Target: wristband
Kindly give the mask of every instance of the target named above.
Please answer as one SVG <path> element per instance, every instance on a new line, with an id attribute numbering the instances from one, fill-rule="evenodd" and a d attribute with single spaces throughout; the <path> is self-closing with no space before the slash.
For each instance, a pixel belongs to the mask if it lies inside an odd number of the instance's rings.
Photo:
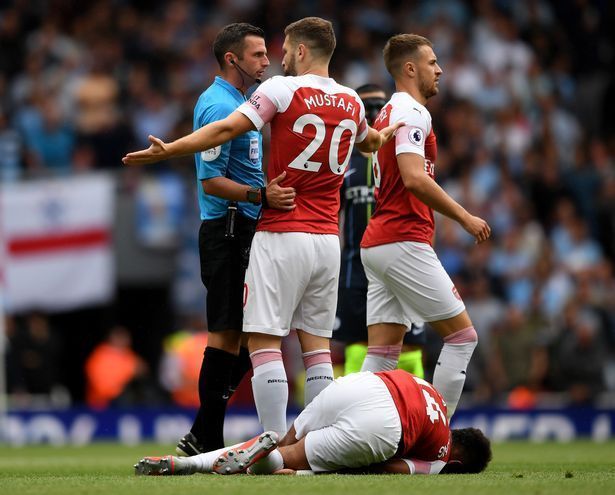
<path id="1" fill-rule="evenodd" d="M 266 186 L 264 186 L 260 188 L 261 196 L 261 204 L 262 208 L 269 208 L 269 206 L 266 193 Z"/>

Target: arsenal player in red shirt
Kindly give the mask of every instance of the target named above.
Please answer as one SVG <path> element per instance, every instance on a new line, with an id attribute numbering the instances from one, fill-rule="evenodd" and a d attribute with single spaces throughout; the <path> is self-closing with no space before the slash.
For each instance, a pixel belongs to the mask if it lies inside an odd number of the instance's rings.
<path id="1" fill-rule="evenodd" d="M 336 42 L 331 22 L 315 17 L 309 17 L 290 24 L 285 30 L 283 69 L 287 77 L 275 77 L 262 84 L 249 99 L 227 118 L 203 127 L 189 135 L 168 144 L 150 135 L 150 149 L 128 154 L 123 160 L 127 165 L 149 163 L 214 147 L 250 130 L 259 129 L 267 122 L 271 125 L 272 143 L 268 171 L 270 178 L 286 173 L 282 186 L 295 188 L 294 208 L 280 212 L 264 207 L 251 248 L 244 288 L 244 308 L 243 331 L 249 333 L 248 347 L 254 371 L 252 386 L 258 414 L 264 429 L 283 434 L 286 430 L 286 406 L 288 399 L 288 384 L 281 353 L 281 339 L 295 328 L 300 340 L 306 372 L 305 405 L 334 380 L 329 345 L 335 318 L 340 259 L 338 231 L 339 192 L 354 144 L 362 151 L 373 152 L 390 139 L 399 124 L 376 131 L 366 124 L 363 104 L 355 91 L 339 84 L 328 76 L 328 67 Z M 265 199 L 260 190 L 249 190 L 246 199 L 258 203 Z"/>
<path id="2" fill-rule="evenodd" d="M 425 106 L 429 98 L 438 94 L 438 82 L 442 72 L 430 41 L 424 37 L 412 34 L 400 34 L 389 39 L 383 51 L 386 67 L 395 80 L 396 91 L 377 117 L 374 125 L 376 129 L 401 124 L 395 139 L 384 145 L 373 156 L 376 207 L 361 241 L 361 257 L 368 281 L 367 310 L 368 338 L 368 352 L 361 371 L 377 371 L 395 368 L 405 331 L 413 323 L 428 322 L 445 341 L 434 374 L 433 383 L 447 402 L 449 418 L 455 412 L 464 384 L 467 366 L 477 343 L 477 334 L 459 294 L 432 247 L 434 232 L 434 210 L 456 221 L 479 243 L 487 240 L 492 232 L 486 221 L 469 213 L 440 187 L 435 180 L 437 165 L 437 144 L 430 113 Z"/>
<path id="3" fill-rule="evenodd" d="M 213 472 L 224 474 L 247 472 L 251 474 L 296 474 L 336 472 L 361 473 L 437 474 L 442 473 L 478 473 L 485 469 L 492 456 L 489 441 L 480 430 L 472 428 L 450 430 L 446 412 L 446 405 L 437 390 L 429 383 L 402 370 L 379 372 L 359 372 L 337 379 L 317 396 L 296 419 L 288 433 L 278 446 L 277 435 L 273 432 L 267 432 L 242 444 L 188 458 L 164 457 L 146 457 L 135 465 L 136 474 L 153 475 L 176 475 Z"/>

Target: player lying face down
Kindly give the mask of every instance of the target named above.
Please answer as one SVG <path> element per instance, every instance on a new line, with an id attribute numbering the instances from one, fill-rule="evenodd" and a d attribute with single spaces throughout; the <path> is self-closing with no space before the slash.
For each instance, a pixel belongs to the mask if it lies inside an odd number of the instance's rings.
<path id="1" fill-rule="evenodd" d="M 267 432 L 244 443 L 189 458 L 163 457 L 146 457 L 135 465 L 136 474 L 155 475 L 178 475 L 200 473 L 232 474 L 246 472 L 250 474 L 296 474 L 333 472 L 359 474 L 397 473 L 402 474 L 477 473 L 484 470 L 492 457 L 489 441 L 480 430 L 472 428 L 451 430 L 446 416 L 447 408 L 440 395 L 429 383 L 402 370 L 396 370 L 377 373 L 361 372 L 339 378 L 321 392 L 296 419 L 286 436 L 279 442 L 275 432 Z"/>

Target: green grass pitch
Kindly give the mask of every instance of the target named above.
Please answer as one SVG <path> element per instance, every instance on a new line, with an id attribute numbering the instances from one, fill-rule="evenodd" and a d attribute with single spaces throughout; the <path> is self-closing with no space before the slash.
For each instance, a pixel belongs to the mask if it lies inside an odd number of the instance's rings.
<path id="1" fill-rule="evenodd" d="M 478 494 L 589 494 L 615 494 L 615 442 L 601 443 L 582 442 L 538 444 L 523 442 L 493 444 L 494 458 L 488 470 L 480 475 L 418 476 L 389 475 L 385 476 L 345 476 L 335 475 L 304 477 L 274 476 L 236 476 L 196 475 L 184 477 L 134 477 L 132 465 L 143 455 L 160 455 L 171 450 L 169 446 L 146 444 L 130 447 L 113 444 L 97 444 L 81 447 L 59 447 L 45 446 L 14 448 L 3 446 L 0 450 L 0 495 L 70 495 L 83 494 L 126 495 L 130 494 L 165 495 L 215 494 L 228 495 L 301 495 L 306 494 L 333 495 Z"/>

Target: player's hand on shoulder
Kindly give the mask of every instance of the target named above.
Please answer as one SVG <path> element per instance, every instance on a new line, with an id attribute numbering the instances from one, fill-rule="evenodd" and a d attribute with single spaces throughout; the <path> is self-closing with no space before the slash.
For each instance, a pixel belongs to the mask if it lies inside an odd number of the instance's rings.
<path id="1" fill-rule="evenodd" d="M 286 176 L 286 170 L 278 176 L 269 182 L 266 187 L 267 203 L 269 208 L 270 208 L 288 211 L 292 210 L 296 207 L 295 202 L 296 193 L 294 187 L 284 187 L 280 184 Z"/>
<path id="2" fill-rule="evenodd" d="M 491 233 L 491 229 L 488 224 L 485 220 L 479 217 L 468 214 L 466 218 L 461 222 L 462 227 L 470 234 L 475 237 L 475 241 L 477 244 L 481 243 L 485 241 L 490 237 Z"/>
<path id="3" fill-rule="evenodd" d="M 384 128 L 379 131 L 381 138 L 381 146 L 385 144 L 391 140 L 395 134 L 398 129 L 404 126 L 404 121 L 400 121 Z"/>
<path id="4" fill-rule="evenodd" d="M 144 150 L 128 153 L 122 160 L 125 165 L 141 165 L 153 163 L 170 158 L 170 153 L 167 144 L 155 136 L 149 135 L 148 138 L 151 144 L 150 147 Z"/>

